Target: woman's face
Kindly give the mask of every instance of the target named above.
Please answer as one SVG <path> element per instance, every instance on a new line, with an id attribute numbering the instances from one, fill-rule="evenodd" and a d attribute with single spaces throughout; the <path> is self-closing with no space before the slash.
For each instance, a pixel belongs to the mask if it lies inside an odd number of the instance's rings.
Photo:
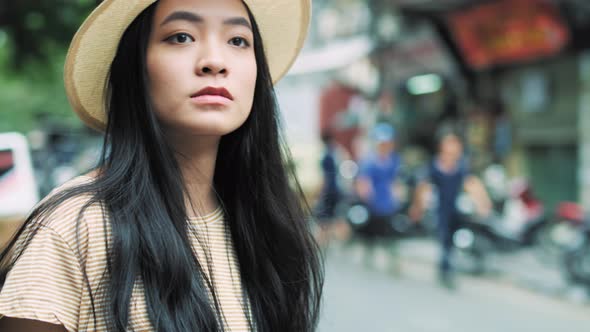
<path id="1" fill-rule="evenodd" d="M 168 133 L 175 135 L 180 134 L 218 136 L 225 135 L 239 128 L 247 118 L 252 108 L 257 71 L 254 49 L 254 39 L 247 11 L 241 0 L 160 0 L 156 7 L 147 52 L 147 69 L 149 81 L 149 92 L 158 118 Z"/>

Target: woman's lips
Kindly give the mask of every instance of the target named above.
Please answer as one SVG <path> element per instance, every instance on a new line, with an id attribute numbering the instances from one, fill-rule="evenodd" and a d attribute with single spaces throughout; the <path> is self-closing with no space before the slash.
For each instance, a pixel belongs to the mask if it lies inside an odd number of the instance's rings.
<path id="1" fill-rule="evenodd" d="M 201 105 L 216 105 L 223 106 L 228 105 L 231 101 L 231 100 L 223 96 L 217 95 L 201 95 L 199 96 L 191 97 L 191 100 L 195 103 Z"/>
<path id="2" fill-rule="evenodd" d="M 214 87 L 208 86 L 191 95 L 191 100 L 196 103 L 200 105 L 216 105 L 223 106 L 229 104 L 233 100 L 233 96 L 223 87 Z"/>

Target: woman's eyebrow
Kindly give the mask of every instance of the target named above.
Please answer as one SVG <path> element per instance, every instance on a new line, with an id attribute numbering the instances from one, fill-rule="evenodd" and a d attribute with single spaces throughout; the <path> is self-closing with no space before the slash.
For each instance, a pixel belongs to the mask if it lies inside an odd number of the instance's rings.
<path id="1" fill-rule="evenodd" d="M 243 26 L 251 30 L 252 30 L 252 28 L 249 22 L 243 17 L 232 17 L 234 18 L 229 18 L 224 20 L 223 23 L 227 25 L 236 25 Z"/>
<path id="2" fill-rule="evenodd" d="M 160 26 L 162 26 L 171 22 L 179 20 L 183 21 L 187 21 L 193 23 L 200 23 L 204 22 L 203 17 L 197 14 L 191 12 L 185 11 L 175 11 L 164 19 Z M 253 30 L 248 20 L 243 17 L 232 17 L 224 20 L 222 24 L 229 25 L 234 25 L 243 26 L 251 30 Z"/>
<path id="3" fill-rule="evenodd" d="M 169 23 L 173 21 L 181 20 L 182 21 L 188 21 L 192 23 L 200 23 L 204 21 L 202 17 L 197 14 L 186 11 L 175 11 L 164 19 L 160 26 L 162 26 Z"/>

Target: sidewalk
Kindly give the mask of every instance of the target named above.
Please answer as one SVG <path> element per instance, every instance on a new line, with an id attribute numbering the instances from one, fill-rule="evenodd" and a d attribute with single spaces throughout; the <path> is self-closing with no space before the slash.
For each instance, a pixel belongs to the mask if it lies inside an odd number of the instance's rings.
<path id="1" fill-rule="evenodd" d="M 569 284 L 562 274 L 557 262 L 553 263 L 542 263 L 534 249 L 522 249 L 517 251 L 506 253 L 494 253 L 489 255 L 486 265 L 488 270 L 480 278 L 495 282 L 503 282 L 538 293 L 581 305 L 590 305 L 590 294 L 584 287 Z M 435 240 L 425 238 L 423 239 L 403 239 L 398 242 L 393 251 L 388 248 L 378 247 L 370 252 L 361 242 L 354 242 L 346 245 L 338 244 L 332 246 L 331 251 L 340 251 L 340 255 L 348 256 L 348 260 L 355 263 L 359 263 L 382 270 L 389 270 L 395 273 L 396 266 L 406 266 L 410 264 L 417 264 L 431 266 L 436 266 L 439 253 Z M 401 262 L 394 262 L 397 257 Z"/>

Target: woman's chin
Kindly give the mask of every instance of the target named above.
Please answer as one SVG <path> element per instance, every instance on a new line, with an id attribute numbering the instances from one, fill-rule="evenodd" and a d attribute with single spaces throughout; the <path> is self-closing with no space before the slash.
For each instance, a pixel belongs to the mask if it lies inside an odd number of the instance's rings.
<path id="1" fill-rule="evenodd" d="M 188 123 L 177 129 L 178 130 L 172 129 L 178 133 L 182 132 L 192 136 L 218 136 L 220 137 L 231 133 L 238 129 L 244 122 L 235 123 L 228 121 L 202 121 L 198 123 Z"/>

